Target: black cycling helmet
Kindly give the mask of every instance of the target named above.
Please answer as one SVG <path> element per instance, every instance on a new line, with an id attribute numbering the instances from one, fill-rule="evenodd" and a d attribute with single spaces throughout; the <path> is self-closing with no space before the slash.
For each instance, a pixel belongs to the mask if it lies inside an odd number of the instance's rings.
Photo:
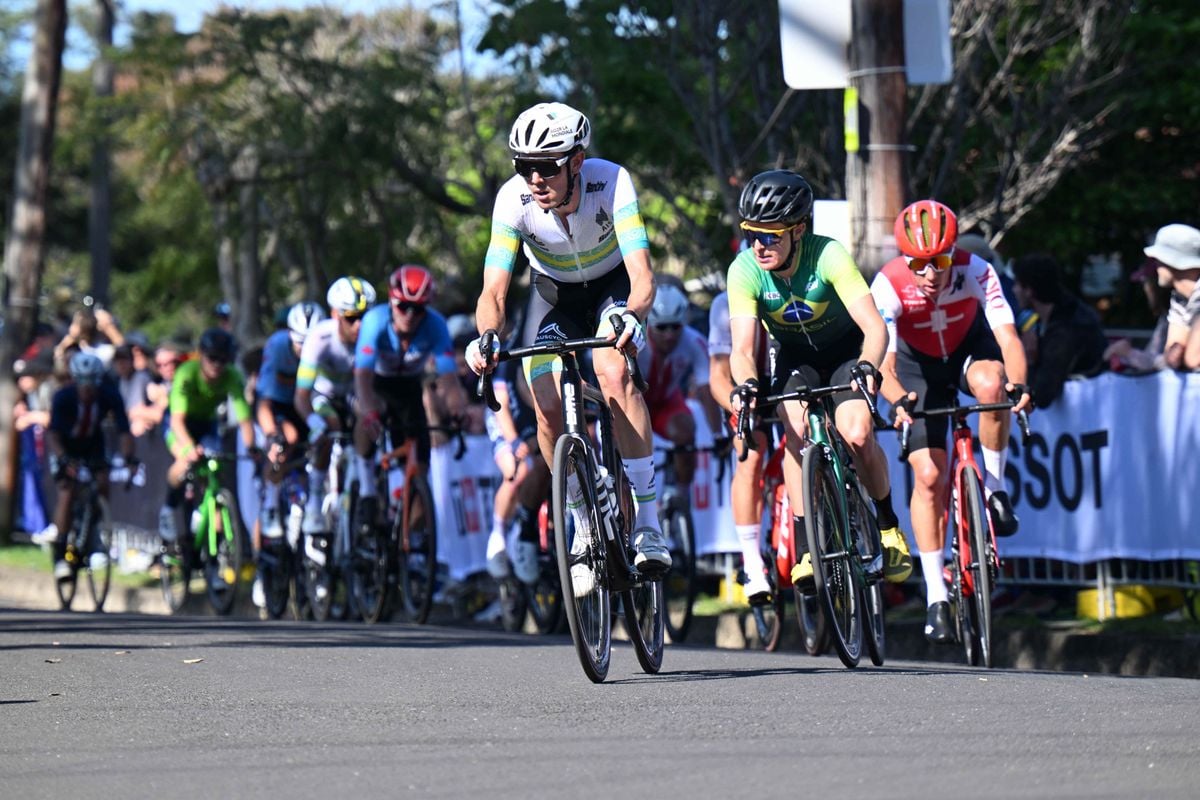
<path id="1" fill-rule="evenodd" d="M 235 356 L 236 348 L 233 336 L 228 332 L 220 328 L 211 328 L 204 331 L 200 338 L 199 349 L 201 354 L 213 360 L 228 363 L 232 362 Z"/>
<path id="2" fill-rule="evenodd" d="M 742 219 L 749 222 L 768 223 L 796 224 L 807 218 L 811 213 L 813 201 L 813 189 L 802 176 L 790 170 L 771 170 L 757 175 L 746 184 L 740 197 L 738 210 Z"/>

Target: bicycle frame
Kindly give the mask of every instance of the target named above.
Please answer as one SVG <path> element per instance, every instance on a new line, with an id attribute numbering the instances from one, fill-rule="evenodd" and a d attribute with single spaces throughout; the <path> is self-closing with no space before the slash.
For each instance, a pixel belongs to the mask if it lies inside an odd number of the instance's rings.
<path id="1" fill-rule="evenodd" d="M 228 506 L 218 501 L 218 495 L 221 488 L 220 479 L 221 462 L 225 457 L 218 454 L 205 454 L 202 466 L 195 469 L 195 479 L 204 481 L 204 488 L 200 503 L 195 507 L 201 513 L 201 523 L 194 532 L 196 550 L 205 552 L 213 558 L 218 555 L 218 539 L 222 536 L 236 546 L 235 538 L 237 529 Z"/>
<path id="2" fill-rule="evenodd" d="M 954 546 L 968 564 L 979 559 L 979 554 L 973 553 L 969 538 L 968 511 L 962 490 L 964 473 L 972 470 L 982 486 L 983 475 L 974 457 L 973 438 L 972 430 L 965 420 L 969 412 L 953 414 L 953 442 L 951 450 L 951 463 L 949 471 L 952 482 L 948 488 L 947 506 L 945 516 L 947 525 L 952 509 L 955 516 L 955 531 Z M 963 597 L 972 597 L 976 591 L 974 573 L 968 568 L 959 575 Z M 987 523 L 991 550 L 999 567 L 999 557 L 990 513 L 983 515 Z"/>

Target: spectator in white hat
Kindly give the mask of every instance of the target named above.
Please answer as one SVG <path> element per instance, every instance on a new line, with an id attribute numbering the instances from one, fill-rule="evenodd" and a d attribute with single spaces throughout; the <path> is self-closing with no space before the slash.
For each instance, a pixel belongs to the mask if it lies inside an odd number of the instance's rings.
<path id="1" fill-rule="evenodd" d="M 1157 263 L 1159 284 L 1172 290 L 1168 318 L 1168 329 L 1164 354 L 1167 367 L 1178 370 L 1200 370 L 1200 271 L 1200 230 L 1186 224 L 1171 224 L 1158 229 L 1152 245 L 1144 249 L 1144 253 Z"/>

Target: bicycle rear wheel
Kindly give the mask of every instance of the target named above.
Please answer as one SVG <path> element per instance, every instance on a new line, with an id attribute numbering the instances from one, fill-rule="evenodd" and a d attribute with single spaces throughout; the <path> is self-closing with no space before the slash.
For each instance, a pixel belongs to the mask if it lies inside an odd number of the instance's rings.
<path id="1" fill-rule="evenodd" d="M 598 520 L 594 486 L 589 474 L 590 450 L 580 438 L 569 434 L 558 438 L 554 453 L 551 488 L 555 549 L 567 620 L 574 646 L 584 672 L 591 681 L 598 683 L 606 678 L 611 658 L 611 605 L 605 553 Z M 577 486 L 580 495 L 572 501 L 568 488 L 572 483 Z"/>
<path id="2" fill-rule="evenodd" d="M 665 601 L 662 578 L 644 581 L 635 588 L 621 593 L 622 615 L 626 631 L 634 647 L 636 657 L 644 672 L 655 675 L 661 668 L 663 657 L 665 637 Z"/>
<path id="3" fill-rule="evenodd" d="M 526 614 L 529 605 L 524 586 L 519 580 L 511 575 L 501 579 L 498 584 L 501 613 L 501 625 L 504 630 L 510 632 L 519 632 L 523 631 Z"/>
<path id="4" fill-rule="evenodd" d="M 264 537 L 259 558 L 259 576 L 262 580 L 266 612 L 271 619 L 279 619 L 287 612 L 291 594 L 291 551 L 283 538 L 271 540 Z"/>
<path id="5" fill-rule="evenodd" d="M 782 638 L 785 603 L 773 570 L 774 563 L 771 559 L 768 563 L 768 581 L 771 587 L 769 602 L 751 606 L 751 612 L 762 648 L 770 653 L 777 650 Z"/>
<path id="6" fill-rule="evenodd" d="M 696 573 L 694 527 L 690 514 L 677 498 L 669 498 L 665 512 L 662 516 L 662 531 L 670 544 L 671 568 L 662 581 L 666 607 L 666 629 L 673 643 L 684 642 L 691 624 L 696 593 Z"/>
<path id="7" fill-rule="evenodd" d="M 528 600 L 528 609 L 538 633 L 543 635 L 556 632 L 562 624 L 563 608 L 563 601 L 552 534 L 547 549 L 539 554 L 539 579 L 533 586 L 527 588 Z"/>
<path id="8" fill-rule="evenodd" d="M 81 566 L 87 570 L 88 585 L 95 611 L 102 611 L 111 586 L 113 532 L 109 506 L 107 501 L 104 497 L 97 495 L 95 501 L 94 515 L 92 519 L 90 535 L 85 539 L 88 556 Z M 104 555 L 96 560 L 95 555 Z"/>
<path id="9" fill-rule="evenodd" d="M 794 602 L 797 613 L 798 624 L 804 648 L 809 655 L 818 656 L 828 652 L 831 642 L 832 633 L 820 599 L 814 594 L 807 595 L 793 588 Z"/>
<path id="10" fill-rule="evenodd" d="M 389 554 L 394 542 L 399 540 L 398 529 L 390 536 L 382 531 L 377 524 L 370 524 L 369 527 L 357 526 L 354 541 L 349 583 L 354 605 L 366 623 L 375 624 L 390 618 L 392 605 L 389 588 L 390 560 Z M 394 528 L 399 528 L 401 520 L 398 515 L 393 523 Z M 331 585 L 330 600 L 332 609 L 333 594 Z"/>
<path id="11" fill-rule="evenodd" d="M 990 669 L 992 662 L 992 618 L 991 599 L 994 577 L 992 570 L 993 550 L 983 497 L 983 491 L 977 474 L 970 470 L 964 470 L 963 487 L 965 491 L 970 553 L 968 568 L 971 576 L 971 597 L 970 610 L 978 663 Z"/>
<path id="12" fill-rule="evenodd" d="M 816 587 L 832 629 L 834 645 L 843 664 L 851 668 L 857 666 L 861 654 L 864 634 L 862 621 L 861 596 L 856 569 L 849 561 L 853 556 L 847 522 L 842 513 L 834 472 L 821 445 L 812 445 L 804 451 L 802 461 L 805 518 Z"/>
<path id="13" fill-rule="evenodd" d="M 70 610 L 77 591 L 77 586 L 80 556 L 75 548 L 69 547 L 64 555 L 70 568 L 70 573 L 68 577 L 54 579 L 56 592 L 62 610 Z M 73 530 L 69 535 L 74 536 Z"/>
<path id="14" fill-rule="evenodd" d="M 172 614 L 178 613 L 186 603 L 189 595 L 194 559 L 191 542 L 182 542 L 178 538 L 174 541 L 163 541 L 159 559 L 160 581 L 165 603 Z M 180 536 L 191 536 L 190 530 L 181 531 Z"/>
<path id="15" fill-rule="evenodd" d="M 427 622 L 432 609 L 437 571 L 437 535 L 436 514 L 431 491 L 426 475 L 419 470 L 411 479 L 405 489 L 405 501 L 402 514 L 404 524 L 398 544 L 398 579 L 404 613 L 407 620 L 420 624 Z"/>

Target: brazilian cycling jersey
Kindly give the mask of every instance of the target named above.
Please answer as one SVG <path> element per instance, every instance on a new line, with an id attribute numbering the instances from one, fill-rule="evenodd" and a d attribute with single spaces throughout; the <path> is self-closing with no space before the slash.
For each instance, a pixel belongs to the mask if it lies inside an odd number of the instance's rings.
<path id="1" fill-rule="evenodd" d="M 849 340 L 861 341 L 861 331 L 847 310 L 850 304 L 871 293 L 852 258 L 841 244 L 828 237 L 805 233 L 798 244 L 794 262 L 796 269 L 790 279 L 782 279 L 758 266 L 752 250 L 742 251 L 730 265 L 727 277 L 730 318 L 753 317 L 761 319 L 766 328 L 792 360 L 815 358 L 823 351 L 842 351 Z"/>
<path id="2" fill-rule="evenodd" d="M 205 380 L 201 372 L 201 361 L 197 358 L 185 362 L 177 367 L 171 386 L 169 401 L 169 411 L 173 416 L 185 415 L 189 424 L 196 424 L 217 421 L 217 409 L 227 398 L 231 398 L 236 419 L 241 423 L 251 418 L 251 410 L 244 397 L 245 383 L 240 371 L 232 365 L 226 365 L 216 379 L 211 383 Z"/>
<path id="3" fill-rule="evenodd" d="M 58 390 L 52 397 L 49 429 L 61 435 L 67 454 L 104 453 L 104 439 L 101 424 L 106 417 L 111 417 L 118 433 L 129 433 L 129 426 L 124 403 L 115 385 L 105 380 L 100 382 L 91 399 L 85 403 L 76 385 L 70 384 Z"/>
<path id="4" fill-rule="evenodd" d="M 369 370 L 382 377 L 419 377 L 425 374 L 428 361 L 433 360 L 438 375 L 453 373 L 456 367 L 451 336 L 444 318 L 434 309 L 426 307 L 416 331 L 403 341 L 392 322 L 390 304 L 384 303 L 373 308 L 364 315 L 356 347 L 354 368 Z"/>
<path id="5" fill-rule="evenodd" d="M 345 343 L 338 334 L 338 321 L 334 318 L 323 320 L 310 329 L 302 347 L 296 378 L 296 387 L 313 391 L 328 398 L 345 397 L 352 391 L 355 354 L 355 342 Z"/>
<path id="6" fill-rule="evenodd" d="M 564 221 L 557 213 L 544 211 L 534 202 L 523 178 L 515 175 L 501 187 L 494 207 L 491 236 L 484 267 L 513 271 L 518 245 L 523 245 L 533 270 L 562 283 L 583 283 L 608 273 L 619 265 L 632 252 L 650 248 L 631 178 L 622 166 L 600 159 L 586 159 L 582 166 L 576 191 L 581 192 L 579 208 Z"/>
<path id="7" fill-rule="evenodd" d="M 287 404 L 293 403 L 298 368 L 300 360 L 293 347 L 289 331 L 282 330 L 274 333 L 269 337 L 264 347 L 263 360 L 256 385 L 256 393 L 261 398 Z"/>

